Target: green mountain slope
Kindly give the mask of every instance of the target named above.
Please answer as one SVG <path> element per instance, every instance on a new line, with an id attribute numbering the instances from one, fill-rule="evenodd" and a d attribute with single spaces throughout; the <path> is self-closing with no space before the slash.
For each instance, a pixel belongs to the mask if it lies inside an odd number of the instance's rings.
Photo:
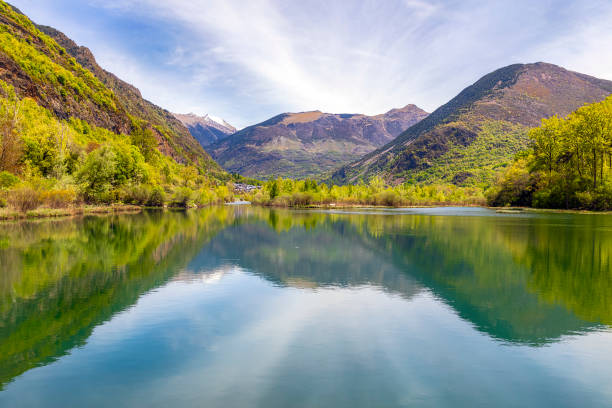
<path id="1" fill-rule="evenodd" d="M 354 160 L 390 141 L 410 126 L 427 116 L 426 112 L 414 105 L 409 105 L 400 109 L 394 109 L 384 114 L 373 116 L 358 114 L 331 114 L 318 111 L 295 113 L 284 113 L 259 124 L 248 127 L 222 140 L 207 147 L 207 151 L 226 169 L 246 176 L 265 178 L 280 176 L 297 178 L 316 177 L 331 171 L 340 165 Z"/>
<path id="2" fill-rule="evenodd" d="M 128 135 L 139 129 L 149 129 L 155 137 L 158 150 L 182 164 L 193 164 L 215 175 L 221 176 L 225 173 L 210 157 L 182 124 L 169 112 L 143 99 L 139 90 L 99 67 L 90 51 L 84 47 L 80 47 L 62 33 L 50 27 L 37 26 L 18 10 L 4 2 L 0 2 L 0 80 L 14 88 L 18 98 L 30 98 L 61 120 L 72 118 L 80 119 L 89 125 L 106 129 L 116 134 Z"/>
<path id="3" fill-rule="evenodd" d="M 448 182 L 460 185 L 489 185 L 500 169 L 508 165 L 516 153 L 526 148 L 529 143 L 527 133 L 529 128 L 539 125 L 541 119 L 555 114 L 565 116 L 584 104 L 602 100 L 612 92 L 612 82 L 569 71 L 551 64 L 536 63 L 532 64 L 517 64 L 502 68 L 483 77 L 423 120 L 408 129 L 390 143 L 356 161 L 337 170 L 330 179 L 337 183 L 350 183 L 380 175 L 390 182 L 396 183 L 409 181 L 422 182 Z"/>

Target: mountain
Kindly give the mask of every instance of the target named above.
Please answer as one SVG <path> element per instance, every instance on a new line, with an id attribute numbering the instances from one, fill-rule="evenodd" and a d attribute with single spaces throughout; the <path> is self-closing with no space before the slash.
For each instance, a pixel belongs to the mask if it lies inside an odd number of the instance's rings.
<path id="1" fill-rule="evenodd" d="M 155 137 L 159 151 L 180 163 L 196 165 L 216 175 L 226 174 L 211 158 L 191 135 L 186 127 L 169 112 L 143 99 L 138 89 L 101 68 L 90 50 L 77 44 L 61 32 L 51 27 L 36 25 L 16 8 L 4 2 L 0 2 L 0 80 L 13 87 L 19 98 L 29 97 L 61 120 L 73 118 L 84 121 L 89 125 L 106 129 L 118 134 L 128 135 L 140 128 L 150 130 Z"/>
<path id="2" fill-rule="evenodd" d="M 206 147 L 215 142 L 219 141 L 236 132 L 236 128 L 226 122 L 225 120 L 214 118 L 208 115 L 203 116 L 199 116 L 193 113 L 185 114 L 175 114 L 174 115 L 183 125 L 187 127 L 192 136 L 199 142 L 201 146 Z"/>
<path id="3" fill-rule="evenodd" d="M 426 117 L 427 113 L 413 104 L 400 109 L 394 109 L 384 114 L 373 116 L 358 114 L 331 114 L 318 111 L 295 113 L 284 113 L 256 125 L 248 127 L 226 138 L 207 147 L 207 150 L 219 164 L 229 171 L 252 177 L 266 178 L 279 176 L 296 178 L 313 177 L 332 170 L 343 164 L 348 163 L 391 141 L 404 130 Z"/>
<path id="4" fill-rule="evenodd" d="M 511 161 L 515 154 L 529 146 L 528 129 L 540 124 L 541 119 L 555 115 L 565 116 L 584 104 L 604 100 L 612 91 L 612 82 L 570 71 L 555 65 L 540 62 L 531 64 L 516 64 L 505 67 L 486 75 L 420 122 L 408 129 L 391 142 L 356 161 L 335 171 L 331 178 L 334 183 L 353 183 L 360 179 L 367 180 L 376 175 L 380 175 L 389 182 L 396 183 L 409 181 L 420 182 L 446 182 L 461 185 L 488 185 L 493 181 L 497 173 Z"/>

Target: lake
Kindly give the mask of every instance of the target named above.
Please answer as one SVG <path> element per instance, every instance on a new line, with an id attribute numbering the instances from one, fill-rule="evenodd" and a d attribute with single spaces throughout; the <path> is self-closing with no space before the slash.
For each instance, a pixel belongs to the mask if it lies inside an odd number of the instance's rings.
<path id="1" fill-rule="evenodd" d="M 575 214 L 500 214 L 487 209 L 466 208 L 308 211 L 277 210 L 239 205 L 184 212 L 160 212 L 0 224 L 0 407 L 389 407 L 523 407 L 528 406 L 583 407 L 612 406 L 612 216 Z"/>

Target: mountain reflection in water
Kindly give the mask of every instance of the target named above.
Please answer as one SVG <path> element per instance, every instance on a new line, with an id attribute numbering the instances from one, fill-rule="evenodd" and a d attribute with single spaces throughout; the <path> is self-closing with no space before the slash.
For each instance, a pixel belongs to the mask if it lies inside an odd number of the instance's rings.
<path id="1" fill-rule="evenodd" d="M 336 291 L 369 288 L 409 302 L 417 296 L 430 296 L 442 302 L 481 333 L 503 343 L 537 347 L 557 342 L 564 336 L 604 330 L 612 323 L 612 272 L 610 262 L 612 251 L 612 216 L 556 214 L 531 216 L 500 215 L 486 210 L 426 211 L 286 211 L 252 207 L 216 207 L 198 211 L 180 212 L 147 212 L 140 214 L 0 224 L 0 387 L 31 368 L 51 363 L 77 347 L 85 346 L 94 329 L 135 304 L 142 295 L 172 282 L 198 279 L 212 285 L 238 269 L 278 286 L 309 291 Z"/>

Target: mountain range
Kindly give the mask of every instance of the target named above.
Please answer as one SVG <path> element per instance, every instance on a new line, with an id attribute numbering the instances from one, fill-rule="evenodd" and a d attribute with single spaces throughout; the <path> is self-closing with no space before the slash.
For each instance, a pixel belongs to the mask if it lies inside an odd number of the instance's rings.
<path id="1" fill-rule="evenodd" d="M 427 112 L 414 105 L 408 105 L 400 109 L 393 109 L 386 113 L 374 116 L 359 114 L 333 114 L 316 111 L 293 113 L 283 113 L 263 122 L 243 129 L 226 138 L 207 146 L 207 150 L 219 164 L 229 171 L 251 177 L 266 178 L 279 176 L 296 178 L 315 177 L 332 171 L 341 165 L 352 161 L 391 141 L 403 131 L 427 116 Z"/>
<path id="2" fill-rule="evenodd" d="M 186 126 L 193 137 L 204 147 L 221 140 L 236 132 L 237 129 L 222 119 L 215 118 L 207 114 L 203 116 L 200 116 L 193 113 L 183 114 L 179 114 L 175 113 L 174 116 Z"/>
<path id="3" fill-rule="evenodd" d="M 388 144 L 335 171 L 331 178 L 334 183 L 353 183 L 361 179 L 365 181 L 377 175 L 394 184 L 405 182 L 442 182 L 460 185 L 489 185 L 499 171 L 511 162 L 514 155 L 529 145 L 528 130 L 540 124 L 541 119 L 554 115 L 565 116 L 585 104 L 600 101 L 612 93 L 612 82 L 570 71 L 552 64 L 539 62 L 531 64 L 515 64 L 502 68 L 484 76 L 416 125 L 409 128 Z"/>
<path id="4" fill-rule="evenodd" d="M 180 163 L 194 165 L 203 173 L 220 180 L 227 180 L 227 171 L 261 179 L 279 176 L 297 178 L 317 178 L 340 184 L 349 184 L 379 176 L 389 183 L 452 183 L 457 185 L 489 187 L 500 172 L 511 163 L 515 155 L 529 147 L 529 129 L 539 125 L 542 118 L 554 115 L 565 116 L 585 104 L 601 101 L 612 93 L 612 82 L 568 70 L 548 63 L 514 64 L 487 74 L 430 114 L 413 104 L 378 115 L 324 113 L 320 111 L 281 114 L 238 131 L 226 122 L 209 116 L 174 114 L 144 99 L 138 89 L 100 67 L 91 51 L 77 44 L 61 32 L 51 27 L 34 24 L 16 8 L 0 1 L 0 81 L 14 89 L 19 98 L 30 98 L 58 120 L 82 121 L 81 130 L 86 135 L 88 126 L 102 128 L 127 137 L 142 129 L 150 131 L 160 152 Z"/>

